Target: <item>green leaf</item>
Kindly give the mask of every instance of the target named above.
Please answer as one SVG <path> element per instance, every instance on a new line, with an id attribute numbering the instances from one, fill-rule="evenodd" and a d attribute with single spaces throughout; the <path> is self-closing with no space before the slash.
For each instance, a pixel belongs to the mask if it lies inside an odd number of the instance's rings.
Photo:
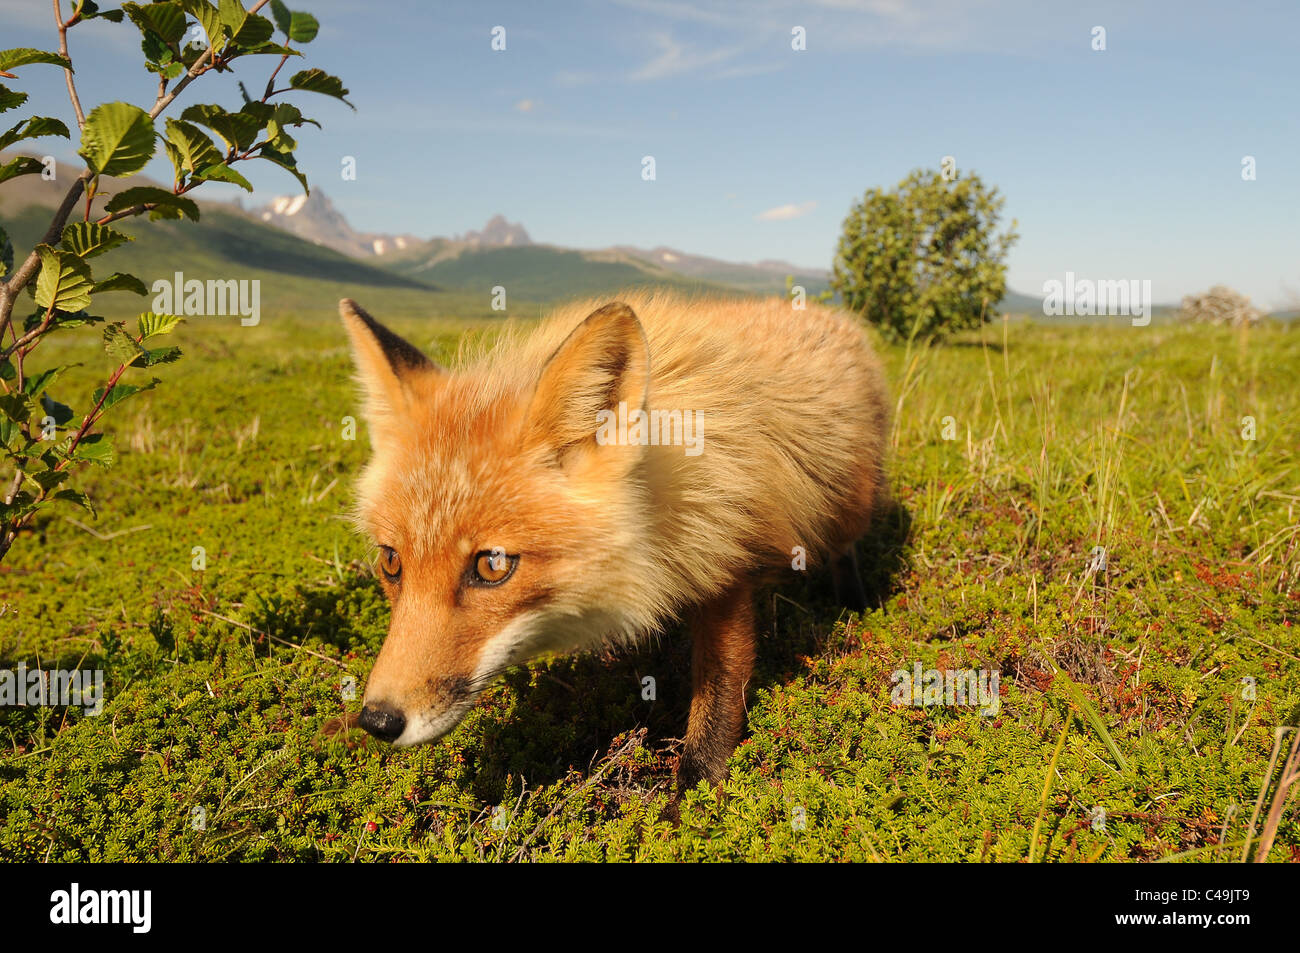
<path id="1" fill-rule="evenodd" d="M 41 269 L 37 278 L 34 297 L 41 308 L 72 312 L 81 310 L 91 304 L 90 290 L 93 285 L 91 271 L 86 262 L 74 253 L 58 250 L 46 244 L 39 244 L 36 248 L 41 260 Z"/>
<path id="2" fill-rule="evenodd" d="M 250 192 L 254 191 L 253 187 L 244 176 L 224 163 L 216 163 L 196 172 L 194 178 L 198 180 L 217 180 L 235 184 Z"/>
<path id="3" fill-rule="evenodd" d="M 174 4 L 157 2 L 143 5 L 136 3 L 123 3 L 121 8 L 142 32 L 151 32 L 168 45 L 176 44 L 184 35 L 186 26 L 186 18 L 181 9 Z"/>
<path id="4" fill-rule="evenodd" d="M 184 173 L 195 173 L 199 170 L 222 162 L 222 156 L 209 136 L 195 125 L 176 119 L 166 120 L 167 140 L 174 146 L 173 161 L 176 165 L 178 178 Z"/>
<path id="5" fill-rule="evenodd" d="M 240 51 L 242 55 L 277 55 L 284 56 L 303 57 L 302 53 L 279 44 L 271 42 L 267 42 L 252 48 Z"/>
<path id="6" fill-rule="evenodd" d="M 11 90 L 0 84 L 0 112 L 8 111 L 18 107 L 25 103 L 29 97 L 25 92 Z"/>
<path id="7" fill-rule="evenodd" d="M 238 0 L 219 0 L 219 11 L 222 24 L 229 29 L 232 42 L 242 50 L 256 47 L 270 39 L 274 31 L 274 26 L 271 21 L 259 15 L 249 14 Z"/>
<path id="8" fill-rule="evenodd" d="M 130 175 L 140 171 L 152 157 L 155 151 L 155 134 L 153 124 L 147 113 L 138 107 L 122 102 L 110 102 L 96 107 L 87 118 L 82 133 L 81 153 L 95 173 L 116 177 Z"/>
<path id="9" fill-rule="evenodd" d="M 158 314 L 151 311 L 140 315 L 138 319 L 138 326 L 141 339 L 146 340 L 153 337 L 169 333 L 175 329 L 181 320 L 181 316 L 166 314 Z"/>
<path id="10" fill-rule="evenodd" d="M 19 491 L 14 497 L 10 504 L 5 504 L 0 497 L 0 523 L 7 523 L 11 525 L 23 519 L 39 507 L 35 505 L 33 495 L 25 491 Z"/>
<path id="11" fill-rule="evenodd" d="M 304 124 L 311 124 L 320 129 L 321 125 L 318 121 L 303 116 L 300 110 L 295 106 L 289 103 L 278 103 L 271 109 L 271 119 L 281 125 L 287 125 L 300 126 Z"/>
<path id="12" fill-rule="evenodd" d="M 86 510 L 93 516 L 98 516 L 90 498 L 83 492 L 68 488 L 57 491 L 49 499 L 70 502 L 82 507 Z"/>
<path id="13" fill-rule="evenodd" d="M 290 40 L 301 43 L 307 43 L 314 39 L 319 29 L 319 24 L 315 17 L 307 13 L 290 11 L 281 0 L 272 0 L 271 6 L 273 17 L 277 26 Z"/>
<path id="14" fill-rule="evenodd" d="M 155 205 L 160 208 L 153 210 L 164 214 L 151 214 L 150 218 L 178 218 L 181 212 L 196 223 L 200 217 L 198 205 L 191 199 L 157 187 L 134 187 L 115 194 L 105 206 L 107 212 L 114 213 L 141 205 Z"/>
<path id="15" fill-rule="evenodd" d="M 181 0 L 181 7 L 198 21 L 205 33 L 208 46 L 213 49 L 214 55 L 222 52 L 226 43 L 221 16 L 216 6 L 206 0 Z"/>
<path id="16" fill-rule="evenodd" d="M 66 125 L 58 119 L 43 117 L 32 117 L 27 120 L 14 126 L 5 132 L 0 134 L 0 149 L 5 149 L 19 141 L 50 136 L 60 136 L 64 138 L 71 138 Z"/>
<path id="17" fill-rule="evenodd" d="M 106 352 L 120 364 L 133 365 L 144 356 L 147 352 L 126 329 L 124 322 L 119 321 L 106 325 L 103 332 L 103 339 Z"/>
<path id="18" fill-rule="evenodd" d="M 314 120 L 304 118 L 299 110 L 291 104 L 281 103 L 270 110 L 269 118 L 266 124 L 268 141 L 273 149 L 280 153 L 292 153 L 297 147 L 296 140 L 286 132 L 285 126 L 300 126 L 306 123 L 310 123 L 320 128 L 320 124 Z"/>
<path id="19" fill-rule="evenodd" d="M 30 419 L 34 411 L 34 405 L 30 397 L 22 393 L 13 392 L 6 394 L 0 394 L 0 415 L 19 424 L 24 424 Z"/>
<path id="20" fill-rule="evenodd" d="M 182 356 L 181 348 L 175 346 L 153 349 L 146 349 L 126 330 L 123 322 L 115 322 L 105 327 L 103 336 L 106 351 L 121 364 L 134 367 L 145 367 L 174 362 Z M 154 315 L 158 318 L 165 317 Z"/>
<path id="21" fill-rule="evenodd" d="M 163 61 L 151 61 L 146 63 L 146 67 L 150 72 L 154 72 L 168 80 L 175 79 L 184 73 L 187 67 L 183 61 L 175 61 L 171 59 L 171 54 L 167 53 Z"/>
<path id="22" fill-rule="evenodd" d="M 154 389 L 161 381 L 154 377 L 150 383 L 141 385 L 126 384 L 119 382 L 104 398 L 104 402 L 101 409 L 105 411 L 129 397 L 139 393 Z M 100 387 L 93 393 L 93 402 L 97 404 L 104 393 L 104 388 Z"/>
<path id="23" fill-rule="evenodd" d="M 115 461 L 115 452 L 111 439 L 106 434 L 98 433 L 85 436 L 77 446 L 72 455 L 73 460 L 92 463 L 105 467 L 111 467 Z"/>
<path id="24" fill-rule="evenodd" d="M 189 213 L 177 206 L 173 205 L 160 205 L 148 212 L 150 221 L 173 220 L 179 220 L 183 217 L 189 216 Z"/>
<path id="25" fill-rule="evenodd" d="M 24 381 L 23 392 L 33 397 L 39 395 L 50 386 L 68 369 L 68 365 L 60 365 L 30 376 Z"/>
<path id="26" fill-rule="evenodd" d="M 290 86 L 296 89 L 319 93 L 339 99 L 354 109 L 356 108 L 345 98 L 349 91 L 344 87 L 340 79 L 316 68 L 295 73 L 290 80 Z"/>
<path id="27" fill-rule="evenodd" d="M 118 23 L 123 22 L 123 10 L 116 10 L 100 11 L 97 3 L 92 0 L 83 0 L 78 10 L 81 20 L 87 20 L 99 18 Z"/>
<path id="28" fill-rule="evenodd" d="M 30 48 L 17 48 L 0 51 L 0 74 L 6 74 L 15 67 L 38 63 L 45 63 L 60 66 L 72 72 L 72 64 L 64 57 L 55 53 L 46 52 Z"/>
<path id="29" fill-rule="evenodd" d="M 258 153 L 259 158 L 267 159 L 289 172 L 296 177 L 302 186 L 306 194 L 310 194 L 308 183 L 306 178 L 299 170 L 296 165 L 296 161 L 291 154 L 277 152 L 269 146 L 264 146 Z"/>
<path id="30" fill-rule="evenodd" d="M 219 106 L 208 104 L 196 104 L 188 107 L 181 115 L 181 119 L 205 126 L 218 134 L 226 144 L 228 149 L 245 150 L 254 143 L 258 132 L 266 124 L 247 112 L 231 113 Z"/>
<path id="31" fill-rule="evenodd" d="M 31 443 L 22 427 L 16 422 L 7 417 L 4 413 L 0 412 L 0 447 L 10 456 L 16 455 Z M 4 498 L 0 496 L 0 504 Z"/>
<path id="32" fill-rule="evenodd" d="M 64 249 L 84 258 L 91 257 L 133 240 L 132 237 L 107 225 L 82 221 L 67 225 L 63 230 L 61 244 Z"/>
<path id="33" fill-rule="evenodd" d="M 288 35 L 291 25 L 292 14 L 281 0 L 271 0 L 271 6 L 272 16 L 277 27 L 284 33 Z"/>
<path id="34" fill-rule="evenodd" d="M 47 469 L 33 472 L 29 471 L 24 475 L 41 490 L 47 493 L 66 481 L 72 474 L 67 470 L 53 470 Z"/>
<path id="35" fill-rule="evenodd" d="M 174 186 L 178 191 L 185 183 L 184 158 L 181 152 L 173 142 L 167 139 L 162 139 L 163 144 L 166 154 L 174 168 Z"/>
<path id="36" fill-rule="evenodd" d="M 44 167 L 41 161 L 35 158 L 27 156 L 20 156 L 0 166 L 0 183 L 12 178 L 23 175 L 41 173 Z"/>
<path id="37" fill-rule="evenodd" d="M 179 359 L 182 355 L 181 347 L 173 346 L 149 350 L 145 352 L 143 363 L 134 366 L 151 366 L 172 363 Z"/>
<path id="38" fill-rule="evenodd" d="M 14 262 L 14 248 L 3 226 L 0 226 L 0 279 L 5 278 L 12 270 Z"/>
<path id="39" fill-rule="evenodd" d="M 90 314 L 85 310 L 72 313 L 66 313 L 60 312 L 56 314 L 53 326 L 61 329 L 77 327 L 103 322 L 106 318 Z M 92 288 L 92 295 L 95 289 Z"/>
<path id="40" fill-rule="evenodd" d="M 47 394 L 42 395 L 41 404 L 46 414 L 52 418 L 57 426 L 66 425 L 74 416 L 72 408 L 53 399 Z"/>
<path id="41" fill-rule="evenodd" d="M 149 288 L 140 279 L 133 275 L 125 273 L 114 273 L 107 278 L 95 283 L 91 290 L 92 295 L 108 292 L 121 291 L 129 291 L 145 297 L 149 293 Z"/>

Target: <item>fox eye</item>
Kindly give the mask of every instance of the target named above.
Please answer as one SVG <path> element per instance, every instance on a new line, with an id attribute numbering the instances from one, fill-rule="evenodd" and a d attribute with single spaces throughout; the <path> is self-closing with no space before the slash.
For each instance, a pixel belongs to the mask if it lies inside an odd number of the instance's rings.
<path id="1" fill-rule="evenodd" d="M 388 582 L 395 583 L 400 578 L 402 569 L 400 556 L 393 548 L 386 546 L 380 546 L 380 568 Z"/>
<path id="2" fill-rule="evenodd" d="M 503 583 L 510 578 L 519 562 L 519 555 L 507 555 L 501 548 L 482 551 L 476 554 L 470 580 L 471 584 L 479 586 L 495 586 Z"/>

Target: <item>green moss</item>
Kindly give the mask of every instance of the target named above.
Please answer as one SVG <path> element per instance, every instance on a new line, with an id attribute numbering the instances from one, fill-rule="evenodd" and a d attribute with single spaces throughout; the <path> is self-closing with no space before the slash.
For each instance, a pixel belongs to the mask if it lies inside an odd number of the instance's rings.
<path id="1" fill-rule="evenodd" d="M 1016 328 L 923 351 L 885 350 L 900 405 L 893 482 L 899 507 L 860 551 L 882 605 L 861 619 L 841 616 L 821 575 L 793 576 L 762 600 L 760 656 L 747 733 L 722 792 L 691 791 L 676 828 L 662 819 L 689 699 L 689 649 L 681 632 L 620 656 L 555 659 L 513 670 L 440 745 L 396 751 L 355 732 L 328 734 L 325 725 L 357 705 L 340 691 L 348 676 L 361 686 L 386 631 L 387 608 L 369 567 L 373 554 L 347 523 L 350 484 L 366 458 L 365 438 L 341 440 L 343 417 L 360 417 L 342 334 L 336 326 L 271 317 L 252 330 L 191 324 L 181 331 L 187 354 L 163 387 L 124 405 L 115 423 L 120 466 L 88 475 L 100 520 L 52 509 L 0 567 L 0 669 L 23 663 L 104 669 L 108 701 L 98 717 L 74 709 L 0 708 L 0 855 L 7 859 L 539 860 L 832 859 L 1023 861 L 1039 824 L 1036 858 L 1057 861 L 1235 857 L 1253 811 L 1278 725 L 1293 722 L 1300 697 L 1296 509 L 1300 496 L 1300 336 L 1280 330 Z M 1001 706 L 992 718 L 968 707 L 893 707 L 890 673 L 922 667 L 997 671 Z M 66 379 L 89 392 L 99 367 L 98 341 L 67 336 L 62 359 L 85 362 Z M 397 329 L 446 358 L 454 352 L 456 325 L 399 323 Z M 1128 766 L 1123 771 L 1054 668 L 1078 684 Z M 1286 814 L 1270 859 L 1300 859 L 1295 807 Z M 1043 803 L 1049 761 L 1064 728 L 1065 742 Z M 1087 571 L 1094 546 L 1107 549 L 1105 573 Z M 657 701 L 642 700 L 640 678 L 656 677 Z M 1240 438 L 1244 416 L 1256 418 L 1257 440 Z M 207 570 L 191 569 L 193 547 L 205 547 Z"/>

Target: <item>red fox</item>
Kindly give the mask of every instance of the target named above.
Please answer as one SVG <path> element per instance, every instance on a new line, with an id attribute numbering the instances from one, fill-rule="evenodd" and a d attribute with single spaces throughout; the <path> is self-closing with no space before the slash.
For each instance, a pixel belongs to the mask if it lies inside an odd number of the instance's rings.
<path id="1" fill-rule="evenodd" d="M 360 478 L 357 522 L 378 543 L 380 577 L 391 606 L 391 627 L 367 683 L 359 724 L 376 737 L 403 746 L 436 740 L 456 726 L 480 694 L 504 669 L 538 656 L 631 642 L 684 619 L 692 632 L 693 693 L 677 779 L 679 794 L 701 780 L 720 783 L 745 727 L 745 695 L 755 657 L 754 587 L 780 569 L 829 556 L 842 601 L 860 611 L 866 602 L 852 549 L 886 496 L 885 458 L 889 410 L 884 374 L 863 330 L 851 317 L 815 304 L 796 311 L 787 300 L 690 300 L 675 294 L 645 292 L 562 308 L 530 332 L 509 330 L 491 350 L 456 371 L 443 369 L 347 299 L 339 303 L 362 385 L 373 456 Z"/>

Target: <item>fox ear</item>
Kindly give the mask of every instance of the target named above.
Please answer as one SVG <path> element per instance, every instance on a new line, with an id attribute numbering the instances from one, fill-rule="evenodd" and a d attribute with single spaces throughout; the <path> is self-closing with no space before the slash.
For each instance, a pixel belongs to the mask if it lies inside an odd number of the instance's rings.
<path id="1" fill-rule="evenodd" d="M 621 401 L 629 410 L 644 409 L 649 378 L 649 353 L 644 331 L 632 308 L 617 301 L 592 312 L 564 341 L 544 366 L 528 410 L 528 423 L 534 434 L 553 452 L 557 461 L 563 464 L 573 453 L 595 449 L 603 410 L 617 412 Z"/>
<path id="2" fill-rule="evenodd" d="M 380 324 L 351 299 L 341 299 L 339 306 L 340 314 L 351 341 L 353 357 L 368 400 L 367 415 L 373 419 L 400 410 L 404 404 L 407 382 L 417 374 L 439 369 L 417 348 Z"/>

